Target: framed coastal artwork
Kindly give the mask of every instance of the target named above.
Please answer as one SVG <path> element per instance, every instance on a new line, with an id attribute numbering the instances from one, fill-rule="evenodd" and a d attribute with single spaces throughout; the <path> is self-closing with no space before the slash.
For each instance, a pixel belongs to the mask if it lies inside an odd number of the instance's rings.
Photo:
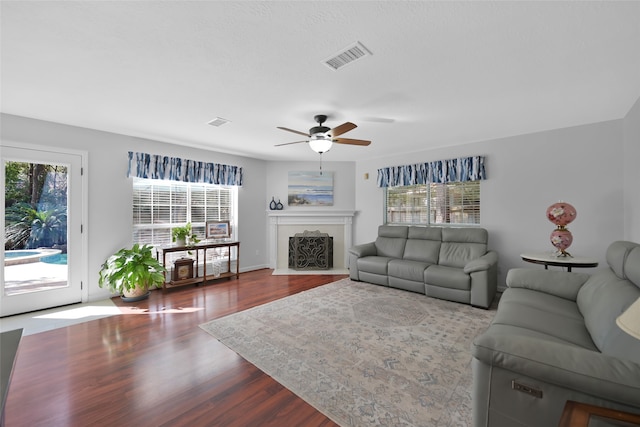
<path id="1" fill-rule="evenodd" d="M 219 239 L 230 238 L 230 221 L 206 221 L 206 238 Z"/>
<path id="2" fill-rule="evenodd" d="M 288 178 L 288 206 L 333 206 L 333 172 L 324 171 L 321 175 L 320 172 L 289 171 Z"/>

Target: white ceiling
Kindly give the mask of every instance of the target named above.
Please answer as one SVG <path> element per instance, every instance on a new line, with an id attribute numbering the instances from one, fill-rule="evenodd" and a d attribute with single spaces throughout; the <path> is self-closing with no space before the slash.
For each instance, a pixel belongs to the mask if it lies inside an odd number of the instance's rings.
<path id="1" fill-rule="evenodd" d="M 304 131 L 315 125 L 313 115 L 329 114 L 329 128 L 350 120 L 359 127 L 342 136 L 373 140 L 369 147 L 337 145 L 323 157 L 329 161 L 384 157 L 400 152 L 408 152 L 601 121 L 622 118 L 640 96 L 640 2 L 569 2 L 303 1 L 285 2 L 207 1 L 1 1 L 1 112 L 269 160 L 310 160 L 318 158 L 305 143 L 277 147 L 273 145 L 298 140 L 302 137 L 277 129 L 277 125 Z M 358 40 L 373 54 L 334 72 L 322 63 L 325 59 Z M 219 116 L 232 122 L 216 128 L 206 123 Z"/>

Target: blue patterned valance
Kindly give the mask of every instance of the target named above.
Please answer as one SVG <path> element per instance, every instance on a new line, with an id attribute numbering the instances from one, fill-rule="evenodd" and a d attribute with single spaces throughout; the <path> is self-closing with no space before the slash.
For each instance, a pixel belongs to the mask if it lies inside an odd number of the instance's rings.
<path id="1" fill-rule="evenodd" d="M 439 183 L 458 182 L 482 180 L 486 179 L 486 174 L 484 164 L 484 157 L 480 156 L 468 157 L 408 165 L 390 167 L 378 169 L 377 183 L 378 187 L 390 187 L 416 185 L 430 183 Z"/>
<path id="2" fill-rule="evenodd" d="M 151 154 L 135 152 L 128 152 L 129 163 L 127 177 L 134 176 L 140 178 L 169 180 L 185 182 L 196 182 L 220 185 L 237 186 L 242 186 L 243 175 L 241 167 L 212 163 L 191 160 Z"/>

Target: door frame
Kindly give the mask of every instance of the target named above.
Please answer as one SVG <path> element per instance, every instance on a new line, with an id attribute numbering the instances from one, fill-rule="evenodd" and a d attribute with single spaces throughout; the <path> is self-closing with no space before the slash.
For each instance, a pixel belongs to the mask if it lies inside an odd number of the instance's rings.
<path id="1" fill-rule="evenodd" d="M 0 140 L 0 161 L 4 161 L 3 148 L 8 148 L 55 153 L 65 155 L 74 155 L 80 157 L 81 169 L 80 175 L 81 195 L 81 213 L 80 224 L 81 230 L 76 230 L 80 235 L 79 240 L 81 247 L 78 261 L 79 265 L 75 267 L 81 283 L 81 302 L 89 302 L 88 261 L 88 187 L 88 172 L 87 168 L 89 155 L 88 151 L 65 148 L 61 147 Z M 3 237 L 5 232 L 4 225 L 4 221 L 0 221 L 0 232 Z M 3 202 L 0 208 L 0 214 L 4 219 L 5 213 L 5 208 Z M 4 267 L 0 272 L 0 277 L 4 283 Z M 4 188 L 4 176 L 0 176 L 0 181 L 2 181 Z M 0 198 L 4 201 L 4 193 Z"/>

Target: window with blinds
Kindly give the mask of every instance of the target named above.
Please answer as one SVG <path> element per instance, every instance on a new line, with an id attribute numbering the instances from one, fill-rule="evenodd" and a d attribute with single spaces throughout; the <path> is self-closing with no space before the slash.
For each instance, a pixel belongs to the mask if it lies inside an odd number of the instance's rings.
<path id="1" fill-rule="evenodd" d="M 414 224 L 418 225 L 441 224 L 480 224 L 480 181 L 470 181 L 466 182 L 436 183 L 421 185 L 390 187 L 386 187 L 386 224 Z"/>
<path id="2" fill-rule="evenodd" d="M 196 183 L 187 183 L 170 181 L 133 178 L 133 243 L 148 244 L 156 246 L 168 245 L 172 243 L 171 231 L 173 227 L 182 226 L 190 221 L 194 232 L 201 240 L 205 242 L 205 226 L 207 221 L 230 221 L 232 234 L 236 235 L 236 230 L 233 226 L 234 208 L 237 195 L 237 186 L 224 186 Z"/>

